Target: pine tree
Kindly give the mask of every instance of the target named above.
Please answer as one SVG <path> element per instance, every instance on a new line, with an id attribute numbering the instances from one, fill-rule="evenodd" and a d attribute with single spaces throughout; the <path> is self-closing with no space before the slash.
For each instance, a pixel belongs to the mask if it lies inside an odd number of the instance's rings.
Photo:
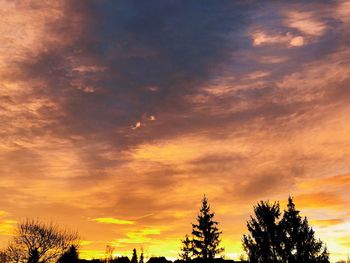
<path id="1" fill-rule="evenodd" d="M 135 248 L 133 250 L 132 260 L 131 258 L 131 263 L 138 263 L 137 252 Z"/>
<path id="2" fill-rule="evenodd" d="M 187 261 L 191 260 L 192 256 L 193 245 L 193 241 L 189 239 L 188 235 L 186 235 L 184 240 L 181 241 L 182 243 L 181 251 L 179 255 L 180 259 L 186 261 Z"/>
<path id="3" fill-rule="evenodd" d="M 315 238 L 315 234 L 313 230 L 309 225 L 306 217 L 303 219 L 300 215 L 300 211 L 296 210 L 295 205 L 292 198 L 290 196 L 288 200 L 287 210 L 284 212 L 283 217 L 279 224 L 281 243 L 281 254 L 283 261 L 288 263 L 301 262 L 299 263 L 308 262 L 329 262 L 329 258 L 328 253 L 326 247 L 323 246 L 323 242 Z"/>
<path id="4" fill-rule="evenodd" d="M 300 215 L 300 211 L 296 210 L 296 209 L 291 197 L 289 197 L 286 211 L 284 211 L 283 217 L 279 224 L 280 239 L 281 245 L 280 252 L 282 259 L 286 262 L 293 262 L 298 259 L 300 260 L 301 255 L 300 245 L 302 244 L 299 242 L 300 236 L 300 228 L 302 224 L 302 219 Z"/>
<path id="5" fill-rule="evenodd" d="M 139 263 L 144 263 L 144 257 L 143 250 L 141 250 L 141 253 Z"/>
<path id="6" fill-rule="evenodd" d="M 192 250 L 193 255 L 198 258 L 209 259 L 213 259 L 217 255 L 223 252 L 223 248 L 219 248 L 221 231 L 220 232 L 217 226 L 219 223 L 213 220 L 215 213 L 211 212 L 206 196 L 204 195 L 202 202 L 202 206 L 199 214 L 197 218 L 197 224 L 192 224 L 193 245 Z"/>
<path id="7" fill-rule="evenodd" d="M 307 218 L 300 217 L 300 211 L 296 210 L 293 200 L 290 196 L 288 200 L 287 210 L 284 211 L 282 219 L 278 222 L 280 215 L 280 209 L 278 203 L 271 204 L 268 202 L 261 201 L 254 209 L 255 217 L 253 217 L 247 222 L 247 226 L 250 233 L 243 236 L 243 246 L 250 262 L 256 262 L 263 263 L 272 262 L 295 263 L 329 263 L 329 254 L 322 241 L 316 239 L 314 231 L 309 225 Z"/>
<path id="8" fill-rule="evenodd" d="M 243 246 L 246 253 L 250 262 L 257 262 L 266 263 L 279 262 L 278 251 L 279 250 L 278 235 L 277 221 L 280 215 L 279 203 L 272 203 L 260 201 L 254 208 L 255 217 L 251 217 L 251 218 L 247 223 L 248 231 L 251 233 L 243 236 Z"/>

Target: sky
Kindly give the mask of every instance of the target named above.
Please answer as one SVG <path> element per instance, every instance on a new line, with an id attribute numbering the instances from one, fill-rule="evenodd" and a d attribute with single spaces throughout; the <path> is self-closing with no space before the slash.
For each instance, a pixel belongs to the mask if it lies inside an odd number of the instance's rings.
<path id="1" fill-rule="evenodd" d="M 124 0 L 0 0 L 0 246 L 5 247 L 17 223 L 29 218 L 36 218 L 78 231 L 81 239 L 80 253 L 83 258 L 103 257 L 107 246 L 113 246 L 115 255 L 131 255 L 132 248 L 143 249 L 146 257 L 163 255 L 169 258 L 176 258 L 180 247 L 180 239 L 191 232 L 203 195 L 207 196 L 222 231 L 222 243 L 227 258 L 238 258 L 242 252 L 241 240 L 254 205 L 260 200 L 280 200 L 282 211 L 289 195 L 293 195 L 297 208 L 308 217 L 317 234 L 327 245 L 333 260 L 347 257 L 350 252 L 350 4 L 347 0 L 328 1 L 318 0 L 275 1 L 235 0 L 150 0 L 144 1 Z"/>

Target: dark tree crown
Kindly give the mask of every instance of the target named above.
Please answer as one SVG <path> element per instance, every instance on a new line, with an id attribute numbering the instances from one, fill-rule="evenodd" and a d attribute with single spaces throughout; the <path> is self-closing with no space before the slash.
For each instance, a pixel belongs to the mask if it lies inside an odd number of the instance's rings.
<path id="1" fill-rule="evenodd" d="M 219 246 L 221 241 L 220 236 L 222 232 L 218 230 L 218 222 L 213 220 L 215 213 L 211 211 L 205 194 L 202 200 L 202 205 L 200 209 L 200 212 L 197 217 L 197 223 L 192 225 L 192 233 L 193 237 L 192 244 L 192 252 L 194 257 L 208 259 L 213 259 L 217 255 L 224 251 Z"/>
<path id="2" fill-rule="evenodd" d="M 307 218 L 302 218 L 299 211 L 296 208 L 292 197 L 289 197 L 287 207 L 283 214 L 282 219 L 280 219 L 280 209 L 278 203 L 260 202 L 254 207 L 254 212 L 255 216 L 250 218 L 247 224 L 249 234 L 243 236 L 243 246 L 246 253 L 251 262 L 259 262 L 263 263 L 267 262 L 308 263 L 329 263 L 329 255 L 327 250 L 322 241 L 316 239 L 314 231 L 309 225 Z"/>

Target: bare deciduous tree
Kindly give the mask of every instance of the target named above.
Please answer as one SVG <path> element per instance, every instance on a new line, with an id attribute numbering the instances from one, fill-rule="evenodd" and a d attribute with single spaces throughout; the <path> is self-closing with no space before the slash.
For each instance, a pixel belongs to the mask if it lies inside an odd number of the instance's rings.
<path id="1" fill-rule="evenodd" d="M 71 232 L 64 229 L 59 229 L 56 225 L 43 223 L 37 220 L 27 220 L 21 224 L 19 222 L 15 235 L 6 250 L 7 262 L 16 262 L 20 263 L 31 262 L 35 263 L 39 262 L 48 263 L 57 261 L 59 257 L 69 249 L 72 245 L 76 245 L 78 241 L 77 233 Z"/>
<path id="2" fill-rule="evenodd" d="M 113 248 L 111 245 L 107 245 L 106 247 L 105 258 L 105 262 L 108 263 L 113 261 L 114 246 Z"/>
<path id="3" fill-rule="evenodd" d="M 2 251 L 0 253 L 0 263 L 6 263 L 7 261 L 7 257 L 6 252 Z"/>

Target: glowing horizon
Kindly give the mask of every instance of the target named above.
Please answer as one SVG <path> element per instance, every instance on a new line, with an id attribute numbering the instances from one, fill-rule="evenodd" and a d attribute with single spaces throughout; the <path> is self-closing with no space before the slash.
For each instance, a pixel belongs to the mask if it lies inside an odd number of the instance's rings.
<path id="1" fill-rule="evenodd" d="M 350 44 L 350 3 L 344 0 L 330 2 L 313 0 L 288 2 L 260 1 L 149 1 L 43 0 L 0 0 L 0 175 L 0 247 L 5 247 L 16 223 L 28 217 L 56 223 L 78 231 L 82 241 L 80 251 L 83 258 L 102 257 L 108 244 L 114 246 L 116 255 L 130 255 L 133 248 L 144 250 L 146 257 L 155 256 L 177 257 L 181 240 L 190 230 L 205 192 L 223 232 L 222 239 L 226 258 L 238 258 L 242 252 L 241 239 L 254 204 L 261 200 L 280 200 L 282 210 L 289 195 L 294 195 L 296 206 L 310 221 L 318 237 L 327 244 L 332 260 L 345 259 L 350 252 L 350 140 Z"/>

